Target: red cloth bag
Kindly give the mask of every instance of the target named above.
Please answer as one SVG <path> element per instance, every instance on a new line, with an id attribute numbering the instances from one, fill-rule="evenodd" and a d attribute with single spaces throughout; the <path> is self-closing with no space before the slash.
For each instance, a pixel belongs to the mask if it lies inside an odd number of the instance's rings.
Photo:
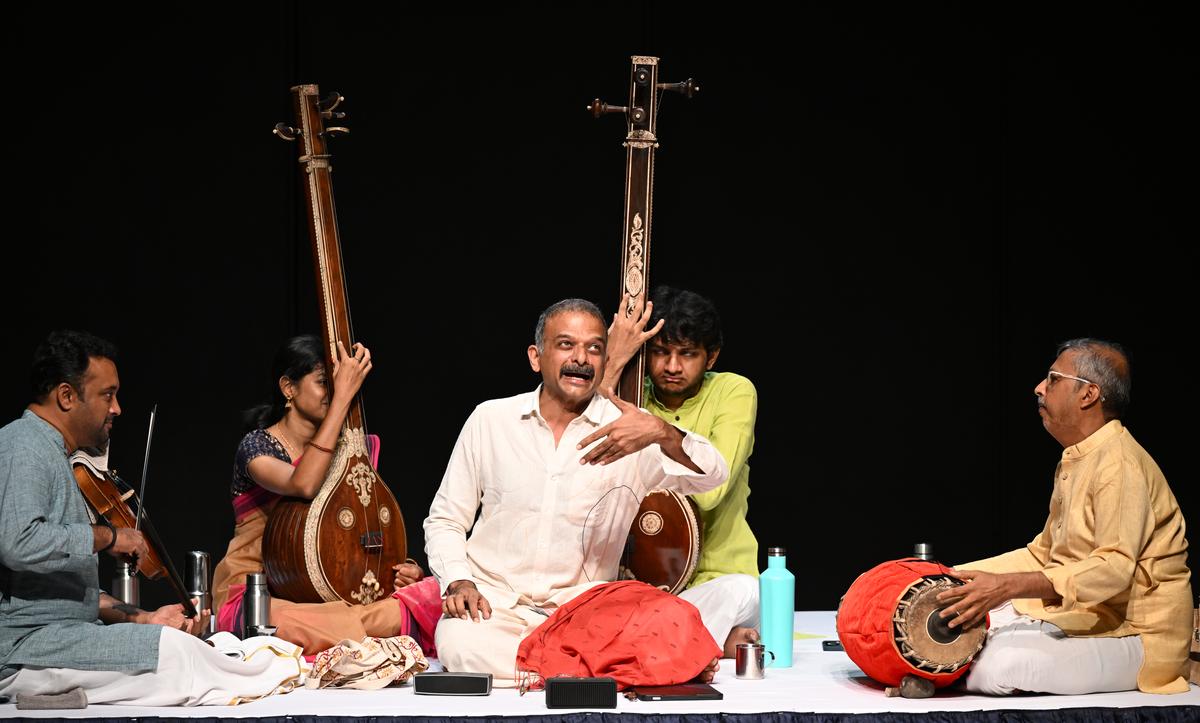
<path id="1" fill-rule="evenodd" d="M 534 673 L 541 678 L 530 687 L 539 688 L 544 679 L 557 676 L 614 678 L 620 690 L 635 685 L 671 685 L 691 681 L 722 652 L 704 625 L 696 608 L 686 601 L 638 581 L 618 581 L 593 587 L 561 607 L 521 642 L 516 659 L 518 673 Z"/>

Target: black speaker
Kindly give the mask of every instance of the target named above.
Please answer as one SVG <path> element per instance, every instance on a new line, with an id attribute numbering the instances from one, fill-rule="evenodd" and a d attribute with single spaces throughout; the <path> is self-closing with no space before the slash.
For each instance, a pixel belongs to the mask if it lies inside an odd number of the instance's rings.
<path id="1" fill-rule="evenodd" d="M 615 680 L 607 677 L 589 678 L 554 677 L 546 679 L 545 690 L 546 708 L 617 708 L 617 688 Z"/>
<path id="2" fill-rule="evenodd" d="M 490 694 L 492 687 L 492 675 L 485 673 L 457 672 L 425 672 L 414 675 L 414 694 L 439 695 L 485 696 Z"/>

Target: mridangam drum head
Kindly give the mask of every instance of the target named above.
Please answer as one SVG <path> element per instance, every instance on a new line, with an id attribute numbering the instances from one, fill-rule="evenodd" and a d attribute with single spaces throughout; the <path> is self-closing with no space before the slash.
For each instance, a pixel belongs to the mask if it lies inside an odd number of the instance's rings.
<path id="1" fill-rule="evenodd" d="M 898 686 L 907 674 L 931 680 L 937 688 L 950 685 L 967 673 L 972 657 L 980 650 L 986 638 L 987 622 L 965 630 L 947 627 L 936 613 L 945 606 L 937 602 L 937 594 L 959 583 L 950 574 L 953 570 L 936 562 L 910 558 L 885 562 L 858 576 L 839 603 L 836 624 L 838 635 L 849 658 L 869 676 L 885 686 Z"/>
<path id="2" fill-rule="evenodd" d="M 954 672 L 970 662 L 983 646 L 986 636 L 986 625 L 975 625 L 967 629 L 947 627 L 948 618 L 944 620 L 937 614 L 947 605 L 936 600 L 938 594 L 961 583 L 948 576 L 928 576 L 915 581 L 902 594 L 892 619 L 898 652 L 913 666 L 934 673 Z"/>

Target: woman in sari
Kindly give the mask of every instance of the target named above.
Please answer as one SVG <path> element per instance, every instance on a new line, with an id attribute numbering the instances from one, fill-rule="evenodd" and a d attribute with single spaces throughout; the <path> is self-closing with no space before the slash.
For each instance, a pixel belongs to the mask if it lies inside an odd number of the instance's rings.
<path id="1" fill-rule="evenodd" d="M 225 556 L 214 571 L 213 606 L 220 630 L 241 633 L 241 608 L 246 574 L 263 571 L 262 540 L 270 510 L 282 496 L 313 499 L 322 487 L 348 410 L 372 366 L 370 350 L 357 343 L 348 352 L 339 341 L 332 375 L 325 368 L 320 340 L 313 335 L 293 337 L 277 353 L 272 373 L 278 391 L 273 401 L 245 412 L 246 432 L 236 452 L 231 490 L 236 529 Z M 276 628 L 276 636 L 302 646 L 310 655 L 347 639 L 358 641 L 367 636 L 384 637 L 405 634 L 413 636 L 431 656 L 434 626 L 442 611 L 437 581 L 427 577 L 411 559 L 394 567 L 396 593 L 367 605 L 353 605 L 340 601 L 321 603 L 298 603 L 271 597 L 270 621 Z M 371 437 L 372 463 L 378 462 L 378 440 Z"/>

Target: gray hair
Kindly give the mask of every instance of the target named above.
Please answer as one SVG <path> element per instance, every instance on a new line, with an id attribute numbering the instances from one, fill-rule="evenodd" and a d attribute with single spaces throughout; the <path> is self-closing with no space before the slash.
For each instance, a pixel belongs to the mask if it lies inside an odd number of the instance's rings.
<path id="1" fill-rule="evenodd" d="M 1106 419 L 1119 419 L 1131 401 L 1131 379 L 1130 366 L 1126 352 L 1120 344 L 1092 338 L 1078 338 L 1061 343 L 1058 348 L 1059 355 L 1068 350 L 1075 351 L 1076 374 L 1097 384 L 1101 391 L 1101 403 Z"/>
<path id="2" fill-rule="evenodd" d="M 590 301 L 578 298 L 568 298 L 557 302 L 544 310 L 539 317 L 535 328 L 534 343 L 540 355 L 544 350 L 544 335 L 546 322 L 552 317 L 560 313 L 573 312 L 580 312 L 592 315 L 600 322 L 601 326 L 607 330 L 606 322 L 598 306 Z"/>

